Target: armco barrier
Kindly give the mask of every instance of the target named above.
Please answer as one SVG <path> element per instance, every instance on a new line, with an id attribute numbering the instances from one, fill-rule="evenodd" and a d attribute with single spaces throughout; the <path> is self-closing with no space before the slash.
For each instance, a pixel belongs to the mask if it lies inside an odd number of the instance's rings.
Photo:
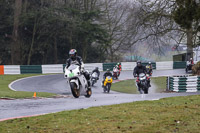
<path id="1" fill-rule="evenodd" d="M 185 61 L 183 62 L 176 61 L 178 62 L 173 62 L 173 69 L 181 69 L 186 68 L 186 62 Z"/>
<path id="2" fill-rule="evenodd" d="M 100 68 L 99 69 L 99 71 L 103 71 L 103 68 L 102 63 L 88 63 L 84 64 L 84 66 L 85 70 L 89 70 L 87 71 L 92 72 L 95 68 L 96 67 Z M 64 64 L 62 65 L 63 69 L 63 73 L 64 71 L 64 67 L 65 69 L 66 64 Z"/>
<path id="3" fill-rule="evenodd" d="M 156 62 L 156 70 L 168 70 L 173 69 L 173 61 L 169 61 L 165 62 Z"/>
<path id="4" fill-rule="evenodd" d="M 41 65 L 21 65 L 20 68 L 21 74 L 35 73 L 37 74 L 42 73 L 42 69 Z"/>
<path id="5" fill-rule="evenodd" d="M 84 68 L 90 72 L 92 72 L 95 68 L 96 67 L 100 68 L 99 69 L 99 71 L 103 71 L 102 63 L 86 63 L 85 65 L 84 63 Z"/>
<path id="6" fill-rule="evenodd" d="M 4 75 L 4 66 L 2 65 L 0 65 L 0 75 Z"/>
<path id="7" fill-rule="evenodd" d="M 168 77 L 168 82 L 167 86 L 168 90 L 178 92 L 193 92 L 200 91 L 200 76 L 184 76 L 180 77 L 180 76 L 178 77 Z"/>
<path id="8" fill-rule="evenodd" d="M 42 65 L 42 72 L 43 74 L 52 73 L 63 73 L 63 64 L 53 64 L 51 65 Z"/>
<path id="9" fill-rule="evenodd" d="M 20 71 L 20 65 L 4 65 L 4 74 L 21 74 Z"/>
<path id="10" fill-rule="evenodd" d="M 136 62 L 121 62 L 122 70 L 133 70 L 135 68 L 136 64 Z"/>

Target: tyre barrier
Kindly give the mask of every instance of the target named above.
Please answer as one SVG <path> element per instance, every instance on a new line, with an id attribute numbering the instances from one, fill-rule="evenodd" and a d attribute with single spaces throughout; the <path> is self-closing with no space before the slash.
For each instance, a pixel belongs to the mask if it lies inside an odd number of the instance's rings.
<path id="1" fill-rule="evenodd" d="M 171 76 L 167 77 L 167 87 L 169 91 L 182 92 L 195 92 L 200 91 L 200 76 L 191 76 L 186 75 L 182 76 Z"/>

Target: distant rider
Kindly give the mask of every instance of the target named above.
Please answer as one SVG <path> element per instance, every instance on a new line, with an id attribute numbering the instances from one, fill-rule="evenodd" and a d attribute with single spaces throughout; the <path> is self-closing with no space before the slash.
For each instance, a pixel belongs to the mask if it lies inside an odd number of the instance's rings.
<path id="1" fill-rule="evenodd" d="M 119 76 L 122 68 L 121 67 L 121 63 L 117 63 L 116 68 L 119 70 L 118 75 Z"/>
<path id="2" fill-rule="evenodd" d="M 137 80 L 136 80 L 138 87 L 139 85 L 139 76 L 138 78 L 139 74 L 143 73 L 146 74 L 147 74 L 147 72 L 146 67 L 141 64 L 141 61 L 137 61 L 137 65 L 134 69 L 133 74 L 134 77 L 137 77 Z M 147 79 L 149 87 L 151 87 L 150 80 L 149 76 L 148 78 L 147 76 L 148 81 Z"/>
<path id="3" fill-rule="evenodd" d="M 190 65 L 194 65 L 193 57 L 192 59 L 191 57 L 189 63 L 190 61 Z"/>
<path id="4" fill-rule="evenodd" d="M 151 76 L 153 71 L 152 64 L 150 61 L 146 67 L 147 73 Z"/>
<path id="5" fill-rule="evenodd" d="M 109 69 L 107 69 L 103 76 L 102 87 L 104 86 L 104 82 L 107 76 L 113 77 L 112 76 L 112 74 Z"/>
<path id="6" fill-rule="evenodd" d="M 87 80 L 88 84 L 88 89 L 91 89 L 90 81 L 88 80 L 90 80 L 90 76 L 88 72 L 84 70 L 84 64 L 81 57 L 79 56 L 77 56 L 77 51 L 75 49 L 71 49 L 69 52 L 69 57 L 71 58 L 68 58 L 66 62 L 66 66 L 67 68 L 72 64 L 78 64 L 80 67 L 80 69 L 83 74 Z"/>
<path id="7" fill-rule="evenodd" d="M 92 75 L 95 71 L 98 75 L 98 78 L 99 80 L 100 72 L 98 67 L 94 67 L 96 68 L 92 71 Z"/>

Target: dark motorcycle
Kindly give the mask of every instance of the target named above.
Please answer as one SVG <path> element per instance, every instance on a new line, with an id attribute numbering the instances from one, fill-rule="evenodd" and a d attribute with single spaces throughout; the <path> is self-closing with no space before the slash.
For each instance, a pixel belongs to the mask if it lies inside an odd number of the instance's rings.
<path id="1" fill-rule="evenodd" d="M 147 76 L 143 73 L 139 74 L 139 77 L 136 78 L 138 78 L 138 82 L 137 80 L 136 85 L 140 93 L 140 94 L 144 94 L 142 93 L 147 94 L 148 94 L 149 87 L 147 79 Z"/>

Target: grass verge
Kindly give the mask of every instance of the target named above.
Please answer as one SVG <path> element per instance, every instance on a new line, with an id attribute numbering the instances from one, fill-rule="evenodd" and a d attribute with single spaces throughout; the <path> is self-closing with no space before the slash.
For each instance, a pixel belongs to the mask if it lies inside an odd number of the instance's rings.
<path id="1" fill-rule="evenodd" d="M 0 75 L 0 98 L 31 98 L 33 96 L 33 92 L 16 91 L 9 90 L 11 89 L 8 86 L 12 81 L 22 78 L 33 76 L 37 76 L 37 74 L 23 74 L 19 75 Z M 37 97 L 50 97 L 56 94 L 47 93 L 43 92 L 39 92 L 38 94 L 37 92 Z"/>
<path id="2" fill-rule="evenodd" d="M 138 93 L 135 83 L 135 79 L 130 79 L 132 80 L 123 80 L 119 82 L 112 84 L 111 89 L 111 90 L 123 93 L 127 93 L 134 94 Z"/>
<path id="3" fill-rule="evenodd" d="M 32 133 L 39 132 L 52 132 L 68 133 L 66 132 L 75 133 L 86 133 L 93 132 L 91 133 L 102 132 L 108 133 L 119 132 L 144 133 L 149 132 L 154 133 L 158 133 L 181 132 L 179 133 L 187 132 L 196 133 L 200 131 L 200 101 L 199 103 L 200 95 L 194 96 L 178 97 L 166 98 L 155 101 L 142 101 L 130 103 L 108 106 L 97 107 L 93 107 L 88 109 L 84 109 L 69 111 L 65 111 L 41 116 L 26 118 L 17 119 L 0 122 L 0 130 L 2 133 L 7 132 L 13 132 L 17 133 L 28 132 Z"/>
<path id="4" fill-rule="evenodd" d="M 153 77 L 151 80 L 152 83 L 156 85 L 156 92 L 161 92 L 166 91 L 166 84 L 167 78 L 165 77 Z"/>
<path id="5" fill-rule="evenodd" d="M 124 93 L 136 94 L 140 93 L 137 90 L 135 83 L 135 80 L 133 79 L 129 80 L 126 80 L 122 81 L 112 84 L 111 90 Z M 166 77 L 152 77 L 151 79 L 151 83 L 155 85 L 156 87 L 156 92 L 162 92 L 166 90 Z"/>

